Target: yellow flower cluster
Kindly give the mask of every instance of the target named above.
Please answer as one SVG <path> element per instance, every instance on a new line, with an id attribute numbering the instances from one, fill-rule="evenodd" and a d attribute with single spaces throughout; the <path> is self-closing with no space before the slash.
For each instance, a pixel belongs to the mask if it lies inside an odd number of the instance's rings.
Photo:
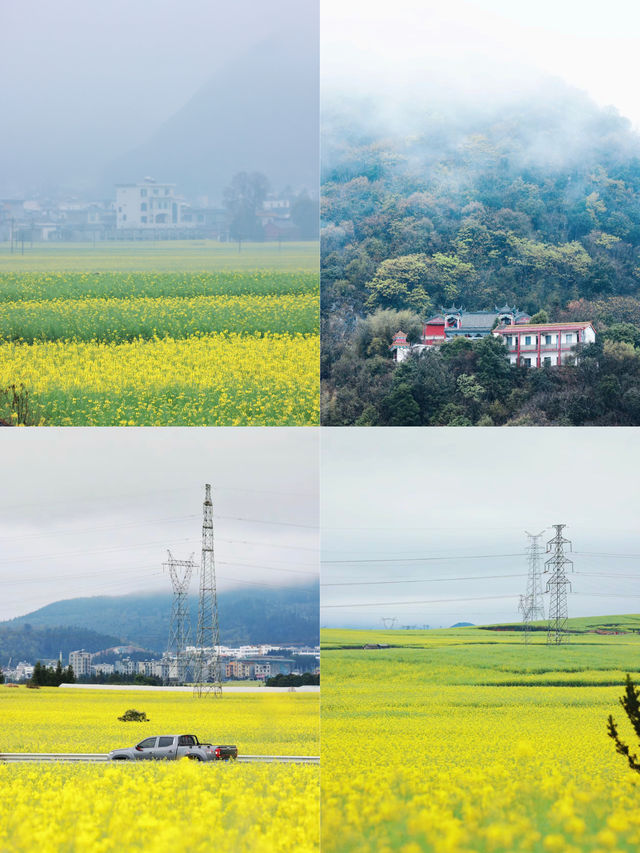
<path id="1" fill-rule="evenodd" d="M 2 721 L 2 752 L 107 752 L 115 747 L 132 745 L 147 734 L 189 732 L 196 734 L 202 740 L 235 743 L 240 753 L 318 755 L 319 697 L 318 693 L 224 692 L 221 698 L 208 697 L 194 698 L 191 692 L 171 691 L 91 690 L 68 688 L 17 689 L 0 686 L 0 717 Z M 129 708 L 144 710 L 149 718 L 148 723 L 125 723 L 116 719 Z"/>
<path id="2" fill-rule="evenodd" d="M 8 410 L 2 391 L 13 386 L 25 389 L 30 400 L 30 423 L 45 425 L 110 426 L 169 425 L 305 425 L 319 423 L 319 314 L 318 275 L 308 270 L 290 271 L 266 270 L 235 272 L 94 272 L 0 273 L 0 420 L 15 422 L 17 414 Z"/>
<path id="3" fill-rule="evenodd" d="M 184 761 L 172 763 L 56 765 L 46 764 L 0 764 L 0 850 L 87 853 L 130 850 L 164 851 L 219 851 L 223 853 L 288 853 L 293 850 L 309 853 L 318 849 L 319 817 L 319 768 L 307 765 L 196 763 Z M 191 693 L 173 692 L 104 691 L 45 688 L 37 690 L 0 688 L 0 715 L 3 721 L 2 746 L 3 751 L 105 752 L 114 747 L 132 745 L 150 734 L 191 732 L 208 741 L 237 744 L 240 754 L 318 754 L 319 694 L 291 693 L 223 693 L 222 698 L 194 698 Z M 144 710 L 150 719 L 145 723 L 122 723 L 116 718 L 129 708 Z"/>
<path id="4" fill-rule="evenodd" d="M 319 423 L 318 373 L 319 369 L 319 337 L 315 335 L 288 334 L 248 335 L 223 333 L 178 339 L 166 338 L 119 343 L 50 341 L 30 345 L 14 343 L 0 344 L 0 388 L 14 384 L 26 386 L 37 423 L 47 425 L 103 426 L 176 425 L 303 425 Z"/>
<path id="5" fill-rule="evenodd" d="M 17 853 L 66 853 L 121 853 L 125 851 L 209 853 L 212 849 L 222 853 L 311 853 L 318 850 L 319 817 L 318 768 L 304 765 L 198 764 L 185 759 L 175 763 L 72 765 L 0 765 L 0 790 L 2 797 L 0 828 L 0 849 Z"/>
<path id="6" fill-rule="evenodd" d="M 332 650 L 323 651 L 322 754 L 322 849 L 328 853 L 513 853 L 519 851 L 573 853 L 640 850 L 640 777 L 630 771 L 605 733 L 608 713 L 618 718 L 625 740 L 636 743 L 617 701 L 623 690 L 620 667 L 638 668 L 639 637 L 598 637 L 599 648 L 590 637 L 563 648 L 546 647 L 543 635 L 526 647 L 518 635 L 500 636 L 469 628 L 466 632 L 423 632 L 419 649 L 416 635 L 409 639 L 414 648 L 339 650 L 340 638 L 348 645 L 356 632 L 327 632 Z M 382 642 L 402 644 L 401 632 L 388 632 Z"/>

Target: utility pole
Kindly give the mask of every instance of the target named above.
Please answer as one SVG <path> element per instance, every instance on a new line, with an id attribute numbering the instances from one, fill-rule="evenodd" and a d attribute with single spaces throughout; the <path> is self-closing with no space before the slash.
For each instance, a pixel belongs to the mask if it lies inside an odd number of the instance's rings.
<path id="1" fill-rule="evenodd" d="M 545 563 L 545 573 L 550 572 L 550 576 L 547 581 L 547 590 L 550 594 L 549 616 L 547 638 L 547 644 L 559 644 L 566 640 L 568 635 L 566 627 L 568 618 L 567 597 L 567 586 L 571 590 L 571 585 L 566 576 L 567 569 L 573 572 L 573 562 L 565 556 L 564 551 L 566 545 L 571 552 L 571 541 L 564 538 L 562 532 L 566 525 L 560 524 L 554 526 L 556 534 L 547 544 L 547 553 L 553 554 Z"/>
<path id="2" fill-rule="evenodd" d="M 201 696 L 211 694 L 218 697 L 222 692 L 219 652 L 219 634 L 216 581 L 214 555 L 213 512 L 210 484 L 206 484 L 203 508 L 202 549 L 197 636 L 195 659 L 194 695 Z"/>
<path id="3" fill-rule="evenodd" d="M 188 592 L 194 565 L 193 554 L 189 560 L 176 560 L 169 550 L 168 555 L 168 562 L 163 564 L 163 568 L 169 571 L 173 590 L 173 598 L 167 651 L 170 657 L 175 654 L 176 662 L 175 675 L 173 679 L 169 670 L 168 680 L 183 684 L 187 681 L 188 659 L 186 650 L 190 642 L 190 623 L 188 603 Z"/>

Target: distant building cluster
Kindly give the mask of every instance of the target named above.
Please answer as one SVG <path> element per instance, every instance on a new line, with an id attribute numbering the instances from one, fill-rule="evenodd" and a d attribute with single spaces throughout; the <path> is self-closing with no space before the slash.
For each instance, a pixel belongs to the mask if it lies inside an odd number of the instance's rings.
<path id="1" fill-rule="evenodd" d="M 314 658 L 318 665 L 313 671 L 319 668 L 319 647 L 283 647 L 267 645 L 258 646 L 220 647 L 220 657 L 221 675 L 227 679 L 252 680 L 263 680 L 279 674 L 288 674 L 297 673 L 296 661 L 290 657 L 285 657 L 272 653 L 281 652 Z M 82 649 L 69 653 L 69 663 L 78 679 L 89 678 L 93 676 L 116 674 L 127 676 L 143 675 L 156 677 L 167 683 L 179 679 L 179 667 L 176 657 L 165 653 L 158 659 L 135 660 L 128 656 L 120 657 L 112 663 L 100 662 L 92 663 L 93 659 L 99 657 L 102 653 L 89 653 Z M 195 647 L 188 647 L 187 655 L 193 655 L 196 651 Z"/>
<path id="2" fill-rule="evenodd" d="M 397 362 L 402 362 L 412 353 L 419 353 L 439 346 L 460 337 L 476 340 L 486 337 L 491 334 L 501 339 L 506 346 L 511 364 L 528 367 L 555 366 L 565 364 L 569 358 L 575 355 L 575 349 L 578 344 L 594 343 L 596 331 L 590 322 L 557 323 L 540 323 L 532 324 L 530 315 L 515 308 L 506 305 L 493 311 L 480 311 L 470 312 L 460 308 L 444 309 L 424 323 L 420 342 L 410 343 L 405 332 L 399 331 L 395 334 L 390 348 Z"/>
<path id="3" fill-rule="evenodd" d="M 209 205 L 207 197 L 200 197 L 191 203 L 178 193 L 175 184 L 159 182 L 149 177 L 136 183 L 119 184 L 114 187 L 114 198 L 97 200 L 82 200 L 78 198 L 58 198 L 0 199 L 0 242 L 8 242 L 14 252 L 23 250 L 25 244 L 45 242 L 91 242 L 125 240 L 176 239 L 210 239 L 224 242 L 230 239 L 230 213 L 226 208 Z M 299 231 L 291 217 L 293 197 L 285 193 L 281 195 L 269 195 L 254 214 L 261 227 L 265 240 L 299 239 Z"/>

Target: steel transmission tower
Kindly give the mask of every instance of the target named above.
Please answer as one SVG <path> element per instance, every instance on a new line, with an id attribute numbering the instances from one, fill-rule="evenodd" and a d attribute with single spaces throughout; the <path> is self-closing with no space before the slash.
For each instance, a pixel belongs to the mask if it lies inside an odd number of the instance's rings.
<path id="1" fill-rule="evenodd" d="M 188 605 L 188 592 L 194 565 L 193 554 L 189 560 L 176 560 L 169 550 L 167 563 L 163 564 L 163 568 L 169 571 L 173 589 L 173 597 L 167 653 L 176 657 L 176 669 L 173 678 L 170 671 L 168 680 L 183 684 L 187 679 L 187 674 L 189 667 L 189 661 L 186 649 L 190 642 L 190 621 Z"/>
<path id="2" fill-rule="evenodd" d="M 529 538 L 528 553 L 528 564 L 527 587 L 525 595 L 520 597 L 519 610 L 522 614 L 524 642 L 528 642 L 531 622 L 544 619 L 544 612 L 541 574 L 540 569 L 540 559 L 542 551 L 539 541 L 544 532 L 534 535 L 525 531 Z"/>
<path id="3" fill-rule="evenodd" d="M 219 633 L 214 555 L 213 510 L 210 485 L 206 484 L 203 508 L 202 551 L 200 579 L 198 621 L 195 660 L 194 695 L 201 696 L 211 694 L 218 696 L 222 691 L 219 654 Z"/>
<path id="4" fill-rule="evenodd" d="M 562 531 L 566 525 L 554 525 L 557 534 L 547 544 L 547 553 L 553 554 L 545 563 L 545 572 L 552 572 L 547 582 L 547 590 L 550 594 L 549 617 L 547 639 L 548 644 L 558 644 L 567 639 L 566 623 L 568 618 L 567 597 L 567 587 L 572 588 L 566 576 L 567 568 L 573 572 L 573 562 L 565 556 L 564 551 L 566 545 L 571 552 L 571 542 L 563 537 Z"/>

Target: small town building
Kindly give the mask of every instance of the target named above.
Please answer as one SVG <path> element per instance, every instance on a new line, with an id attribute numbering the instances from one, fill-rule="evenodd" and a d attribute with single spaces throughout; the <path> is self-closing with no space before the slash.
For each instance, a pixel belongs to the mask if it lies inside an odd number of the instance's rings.
<path id="1" fill-rule="evenodd" d="M 145 178 L 142 182 L 116 185 L 116 229 L 169 229 L 182 226 L 181 209 L 184 203 L 176 194 L 175 185 L 170 183 L 157 183 L 153 178 Z"/>
<path id="2" fill-rule="evenodd" d="M 72 668 L 73 672 L 76 677 L 87 677 L 91 675 L 91 661 L 92 655 L 84 650 L 79 650 L 73 651 L 69 654 L 69 664 Z"/>

